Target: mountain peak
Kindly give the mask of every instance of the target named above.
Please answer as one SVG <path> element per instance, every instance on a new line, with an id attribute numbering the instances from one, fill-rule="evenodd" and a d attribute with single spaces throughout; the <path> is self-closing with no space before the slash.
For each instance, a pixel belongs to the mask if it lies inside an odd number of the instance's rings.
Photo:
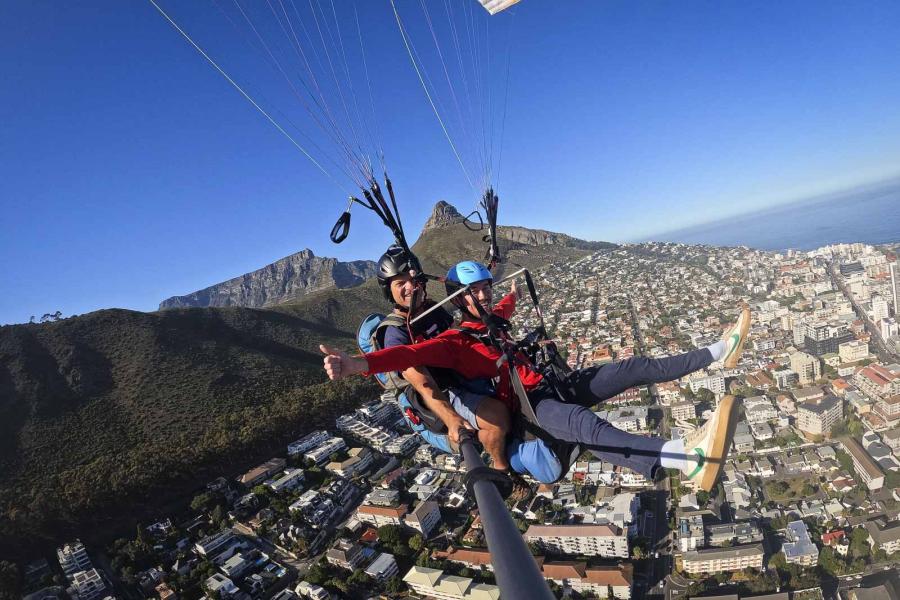
<path id="1" fill-rule="evenodd" d="M 423 227 L 422 233 L 432 230 L 449 226 L 454 224 L 463 222 L 464 218 L 453 205 L 441 200 L 436 203 L 430 216 Z"/>

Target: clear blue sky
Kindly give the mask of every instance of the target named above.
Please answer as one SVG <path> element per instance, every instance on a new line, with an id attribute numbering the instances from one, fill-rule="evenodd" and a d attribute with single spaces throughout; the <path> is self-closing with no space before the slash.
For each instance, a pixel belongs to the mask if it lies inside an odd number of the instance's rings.
<path id="1" fill-rule="evenodd" d="M 900 2 L 645 2 L 526 0 L 497 19 L 514 19 L 510 88 L 501 185 L 501 222 L 566 232 L 587 239 L 624 241 L 898 174 L 900 162 Z M 306 247 L 342 259 L 375 258 L 390 238 L 366 211 L 354 210 L 354 232 L 342 246 L 331 245 L 326 234 L 345 205 L 344 193 L 316 170 L 193 50 L 147 2 L 63 2 L 36 0 L 0 4 L 0 254 L 3 264 L 0 323 L 22 322 L 46 312 L 81 313 L 111 306 L 153 311 L 162 298 L 189 292 L 254 269 Z M 359 1 L 387 159 L 408 229 L 416 233 L 438 199 L 468 209 L 475 200 L 421 92 L 386 0 Z M 161 4 L 240 74 L 253 73 L 259 63 L 235 28 L 222 27 L 215 3 L 166 0 Z M 398 0 L 401 11 L 422 17 L 417 0 Z"/>

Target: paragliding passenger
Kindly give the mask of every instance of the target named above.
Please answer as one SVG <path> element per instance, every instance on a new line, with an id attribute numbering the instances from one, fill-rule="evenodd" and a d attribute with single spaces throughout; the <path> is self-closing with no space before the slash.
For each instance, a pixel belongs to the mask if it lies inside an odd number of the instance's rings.
<path id="1" fill-rule="evenodd" d="M 521 499 L 530 494 L 530 486 L 519 478 L 511 468 L 505 446 L 510 429 L 510 410 L 492 395 L 490 380 L 467 381 L 444 369 L 427 369 L 422 366 L 411 366 L 392 374 L 389 385 L 399 391 L 411 386 L 414 391 L 407 390 L 407 394 L 417 393 L 425 407 L 435 414 L 446 427 L 446 436 L 454 445 L 459 443 L 460 429 L 476 429 L 479 440 L 492 459 L 494 468 L 505 472 L 513 478 L 513 499 Z M 379 258 L 376 277 L 386 299 L 393 304 L 393 312 L 380 323 L 373 337 L 373 347 L 386 349 L 405 346 L 433 337 L 447 330 L 453 323 L 453 317 L 441 308 L 432 311 L 427 320 L 415 325 L 416 339 L 409 336 L 413 328 L 407 325 L 411 312 L 418 313 L 434 304 L 426 299 L 424 284 L 416 280 L 414 275 L 420 268 L 416 257 L 400 246 L 394 244 Z"/>
<path id="2" fill-rule="evenodd" d="M 710 491 L 722 470 L 733 437 L 737 414 L 734 396 L 725 396 L 709 420 L 684 438 L 670 441 L 627 433 L 614 427 L 591 411 L 591 407 L 632 387 L 675 380 L 721 360 L 726 368 L 735 367 L 747 337 L 750 321 L 749 309 L 743 307 L 736 323 L 728 329 L 722 339 L 711 346 L 676 356 L 658 359 L 639 357 L 571 372 L 567 382 L 574 396 L 569 402 L 563 401 L 541 375 L 522 362 L 514 365 L 541 428 L 556 439 L 583 444 L 602 460 L 629 468 L 653 480 L 666 468 L 679 470 L 705 490 Z M 451 268 L 446 280 L 469 288 L 474 293 L 460 295 L 452 301 L 461 310 L 461 328 L 447 330 L 433 338 L 411 345 L 397 346 L 355 357 L 323 346 L 325 371 L 332 380 L 356 374 L 369 375 L 424 366 L 452 370 L 466 380 L 473 381 L 498 378 L 494 396 L 511 411 L 518 410 L 519 402 L 512 387 L 509 369 L 497 365 L 502 352 L 476 337 L 487 330 L 475 302 L 502 319 L 510 318 L 515 310 L 516 294 L 511 292 L 494 305 L 491 273 L 485 266 L 473 261 L 464 261 Z"/>

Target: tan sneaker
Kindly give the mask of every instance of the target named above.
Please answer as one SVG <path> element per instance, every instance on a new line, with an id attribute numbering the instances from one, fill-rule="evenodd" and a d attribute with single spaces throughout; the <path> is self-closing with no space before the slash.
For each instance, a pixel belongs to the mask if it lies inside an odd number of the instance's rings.
<path id="1" fill-rule="evenodd" d="M 738 418 L 738 403 L 734 396 L 723 396 L 713 416 L 697 429 L 686 434 L 684 441 L 688 464 L 695 464 L 694 469 L 686 476 L 698 484 L 699 488 L 707 492 L 711 491 L 722 471 L 729 450 L 732 444 Z"/>
<path id="2" fill-rule="evenodd" d="M 533 495 L 533 491 L 530 484 L 520 475 L 514 471 L 511 470 L 506 473 L 510 478 L 513 484 L 513 488 L 511 493 L 507 500 L 508 503 L 515 504 L 524 501 L 530 500 Z"/>
<path id="3" fill-rule="evenodd" d="M 737 320 L 733 326 L 726 331 L 722 338 L 726 345 L 726 352 L 723 361 L 723 366 L 730 369 L 736 367 L 749 332 L 751 317 L 750 311 L 748 306 L 744 304 Z"/>

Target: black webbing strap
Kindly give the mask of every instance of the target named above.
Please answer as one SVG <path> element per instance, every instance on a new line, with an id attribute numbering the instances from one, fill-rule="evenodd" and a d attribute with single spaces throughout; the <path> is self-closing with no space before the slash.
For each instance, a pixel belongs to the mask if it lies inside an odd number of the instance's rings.
<path id="1" fill-rule="evenodd" d="M 494 484 L 503 499 L 507 499 L 512 492 L 513 488 L 513 484 L 512 480 L 505 472 L 485 466 L 481 466 L 467 472 L 463 479 L 468 494 L 474 498 L 474 487 L 477 481 L 488 481 Z"/>

